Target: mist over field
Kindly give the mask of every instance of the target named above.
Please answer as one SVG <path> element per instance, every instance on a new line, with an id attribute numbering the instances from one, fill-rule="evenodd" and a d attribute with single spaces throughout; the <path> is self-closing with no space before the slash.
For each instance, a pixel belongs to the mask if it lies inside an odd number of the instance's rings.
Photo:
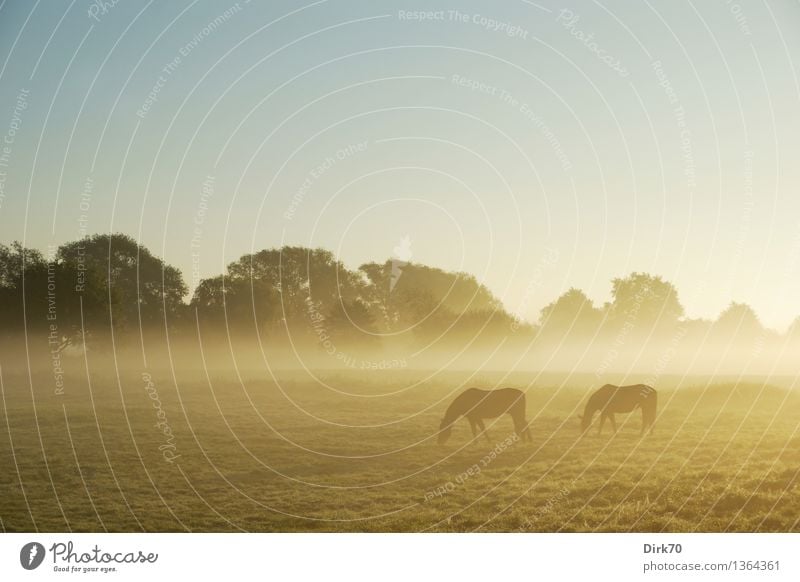
<path id="1" fill-rule="evenodd" d="M 575 288 L 549 303 L 536 323 L 509 315 L 501 301 L 471 276 L 394 260 L 347 270 L 329 251 L 292 248 L 262 251 L 231 264 L 224 275 L 201 281 L 189 301 L 181 274 L 126 236 L 97 236 L 64 245 L 49 259 L 18 246 L 2 248 L 3 348 L 0 352 L 3 412 L 3 498 L 0 508 L 4 530 L 144 531 L 796 531 L 800 394 L 791 368 L 798 343 L 792 330 L 783 334 L 766 329 L 747 305 L 733 305 L 712 322 L 685 318 L 676 288 L 660 278 L 638 272 L 611 282 L 612 301 L 597 307 Z M 507 416 L 489 419 L 486 434 L 471 435 L 466 421 L 456 422 L 447 445 L 436 445 L 441 420 L 453 398 L 470 387 L 522 390 L 532 443 L 522 442 Z M 639 438 L 640 414 L 618 415 L 618 433 L 581 436 L 579 416 L 593 390 L 608 384 L 649 384 L 657 389 L 659 406 L 653 433 Z"/>
<path id="2" fill-rule="evenodd" d="M 126 235 L 97 235 L 53 248 L 50 256 L 18 245 L 0 246 L 0 295 L 3 349 L 0 358 L 3 367 L 40 369 L 73 362 L 69 355 L 81 353 L 116 355 L 116 366 L 181 366 L 181 361 L 204 362 L 210 369 L 277 370 L 386 370 L 425 369 L 547 372 L 588 375 L 596 382 L 609 378 L 637 379 L 655 384 L 664 375 L 779 378 L 793 373 L 800 344 L 800 317 L 783 332 L 767 328 L 748 304 L 732 303 L 714 319 L 687 318 L 677 287 L 659 276 L 636 272 L 609 281 L 610 301 L 596 306 L 581 289 L 569 288 L 560 296 L 549 299 L 535 322 L 513 315 L 505 304 L 470 273 L 452 272 L 394 258 L 349 269 L 328 250 L 297 247 L 268 249 L 241 257 L 218 276 L 200 280 L 191 296 L 181 273 Z M 110 365 L 105 358 L 92 357 L 92 365 Z M 531 299 L 540 292 L 532 285 Z"/>
<path id="3" fill-rule="evenodd" d="M 639 438 L 640 415 L 618 416 L 618 432 L 580 436 L 579 421 L 591 378 L 550 375 L 400 371 L 255 374 L 193 369 L 188 361 L 178 361 L 178 371 L 97 370 L 66 375 L 63 395 L 53 394 L 49 372 L 31 375 L 3 372 L 3 407 L 7 431 L 0 433 L 2 472 L 0 510 L 5 531 L 521 531 L 798 531 L 798 397 L 796 392 L 757 382 L 721 382 L 717 379 L 665 379 L 659 386 L 659 414 L 652 434 Z M 465 421 L 456 425 L 446 446 L 435 444 L 439 422 L 452 398 L 466 386 L 515 387 L 525 390 L 532 443 L 521 443 L 506 416 L 486 422 L 488 437 L 473 438 Z"/>

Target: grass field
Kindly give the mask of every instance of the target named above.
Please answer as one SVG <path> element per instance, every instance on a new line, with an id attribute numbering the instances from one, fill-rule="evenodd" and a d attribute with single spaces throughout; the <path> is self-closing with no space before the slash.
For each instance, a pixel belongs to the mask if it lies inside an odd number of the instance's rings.
<path id="1" fill-rule="evenodd" d="M 591 434 L 580 441 L 577 416 L 590 388 L 574 379 L 520 374 L 514 376 L 450 374 L 398 371 L 322 374 L 323 384 L 302 373 L 282 374 L 279 383 L 265 373 L 246 376 L 182 371 L 177 385 L 172 373 L 109 372 L 67 376 L 63 395 L 54 394 L 52 373 L 20 374 L 4 370 L 0 427 L 0 523 L 3 530 L 96 531 L 800 531 L 800 433 L 800 397 L 789 390 L 756 382 L 734 384 L 705 379 L 688 379 L 659 389 L 659 415 L 652 435 L 639 440 L 640 413 L 631 414 L 616 436 Z M 446 447 L 435 444 L 435 433 L 444 408 L 463 385 L 517 387 L 526 390 L 533 443 L 509 443 L 513 423 L 505 416 L 488 427 L 492 443 L 472 441 L 466 421 L 457 425 Z"/>

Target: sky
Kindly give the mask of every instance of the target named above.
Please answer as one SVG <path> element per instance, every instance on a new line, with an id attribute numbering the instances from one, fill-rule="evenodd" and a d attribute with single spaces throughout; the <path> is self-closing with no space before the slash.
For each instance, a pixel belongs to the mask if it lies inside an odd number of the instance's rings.
<path id="1" fill-rule="evenodd" d="M 783 330 L 800 313 L 799 76 L 793 57 L 800 54 L 800 5 L 795 2 L 528 2 L 382 2 L 326 1 L 52 2 L 5 0 L 0 8 L 0 240 L 43 249 L 91 233 L 124 232 L 182 270 L 190 288 L 245 253 L 289 244 L 328 248 L 351 268 L 403 252 L 403 259 L 476 275 L 516 314 L 534 321 L 540 309 L 573 286 L 583 289 L 598 305 L 610 299 L 611 279 L 641 270 L 674 282 L 690 317 L 714 318 L 732 301 L 750 303 L 767 325 Z"/>

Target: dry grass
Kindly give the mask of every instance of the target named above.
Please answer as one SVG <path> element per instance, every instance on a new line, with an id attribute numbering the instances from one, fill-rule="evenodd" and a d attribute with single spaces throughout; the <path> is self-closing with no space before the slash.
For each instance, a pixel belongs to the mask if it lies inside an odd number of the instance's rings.
<path id="1" fill-rule="evenodd" d="M 486 464 L 481 462 L 493 446 L 470 440 L 466 423 L 458 424 L 447 447 L 436 446 L 433 436 L 444 408 L 464 377 L 452 373 L 427 382 L 423 373 L 395 371 L 326 375 L 327 387 L 299 374 L 286 375 L 280 381 L 214 376 L 210 384 L 203 374 L 181 373 L 177 388 L 171 373 L 152 374 L 180 458 L 169 464 L 157 448 L 167 440 L 155 425 L 158 420 L 140 373 L 101 373 L 87 377 L 69 376 L 64 396 L 53 395 L 52 378 L 45 373 L 33 376 L 33 391 L 26 375 L 4 372 L 0 432 L 0 517 L 5 531 L 37 530 L 56 531 L 423 531 L 800 531 L 798 394 L 764 385 L 696 385 L 659 391 L 660 414 L 653 435 L 639 440 L 639 414 L 632 415 L 617 434 L 577 438 L 577 413 L 587 389 L 541 385 L 519 376 L 502 384 L 527 389 L 533 444 L 514 443 Z M 494 444 L 510 435 L 511 420 L 503 417 L 488 429 Z M 490 386 L 496 379 L 488 375 L 471 384 Z M 481 470 L 464 476 L 476 463 Z"/>

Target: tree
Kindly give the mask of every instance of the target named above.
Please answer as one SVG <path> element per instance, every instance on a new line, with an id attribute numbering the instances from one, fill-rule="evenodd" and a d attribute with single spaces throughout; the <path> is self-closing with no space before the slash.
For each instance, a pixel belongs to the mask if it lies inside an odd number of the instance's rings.
<path id="1" fill-rule="evenodd" d="M 633 273 L 627 277 L 614 279 L 612 283 L 612 302 L 609 307 L 609 318 L 613 327 L 626 326 L 646 333 L 674 325 L 684 314 L 684 309 L 679 300 L 676 288 L 670 283 L 657 276 L 641 273 Z"/>
<path id="2" fill-rule="evenodd" d="M 281 312 L 289 323 L 302 322 L 306 316 L 308 298 L 312 301 L 321 313 L 329 312 L 339 300 L 352 301 L 359 298 L 363 282 L 359 274 L 351 272 L 340 262 L 335 259 L 332 253 L 323 249 L 311 249 L 287 246 L 280 249 L 261 250 L 257 253 L 245 255 L 228 266 L 228 274 L 226 280 L 239 281 L 258 281 L 277 292 Z"/>
<path id="3" fill-rule="evenodd" d="M 231 278 L 220 275 L 215 277 L 202 280 L 196 289 L 190 304 L 196 311 L 201 322 L 215 326 L 226 326 L 239 330 L 250 328 L 260 332 L 268 330 L 279 316 L 279 301 L 277 292 L 266 281 Z"/>
<path id="4" fill-rule="evenodd" d="M 86 298 L 83 305 L 96 308 L 101 307 L 105 314 L 101 316 L 101 310 L 92 311 L 88 323 L 97 323 L 101 317 L 104 324 L 112 323 L 120 327 L 158 324 L 169 318 L 179 317 L 184 306 L 182 301 L 188 290 L 178 269 L 153 256 L 149 250 L 127 235 L 117 234 L 100 234 L 62 245 L 58 250 L 58 260 L 66 273 L 67 289 L 73 289 L 76 295 Z"/>
<path id="5" fill-rule="evenodd" d="M 588 335 L 594 333 L 598 328 L 602 320 L 602 311 L 596 308 L 582 290 L 572 288 L 562 295 L 555 301 L 544 307 L 541 311 L 539 321 L 543 333 L 547 334 L 551 333 L 575 335 Z"/>
<path id="6" fill-rule="evenodd" d="M 46 314 L 47 304 L 48 266 L 43 256 L 38 250 L 26 248 L 16 241 L 9 246 L 0 244 L 0 327 L 7 333 L 13 333 L 27 327 L 46 327 Z M 52 276 L 55 281 L 55 271 Z"/>
<path id="7" fill-rule="evenodd" d="M 23 273 L 24 270 L 34 270 L 45 265 L 44 259 L 40 251 L 33 249 L 24 248 L 18 241 L 13 241 L 9 247 L 0 243 L 0 288 L 5 289 L 21 288 Z"/>
<path id="8" fill-rule="evenodd" d="M 341 302 L 334 306 L 325 317 L 325 325 L 338 346 L 376 348 L 380 343 L 380 338 L 377 334 L 378 330 L 375 324 L 374 315 L 366 304 L 359 300 Z"/>
<path id="9" fill-rule="evenodd" d="M 755 312 L 749 305 L 742 303 L 732 302 L 720 315 L 713 326 L 716 333 L 729 336 L 754 337 L 764 332 L 764 328 Z"/>
<path id="10" fill-rule="evenodd" d="M 432 332 L 431 325 L 438 325 L 443 332 L 458 315 L 474 312 L 490 312 L 502 310 L 502 305 L 489 290 L 472 276 L 465 273 L 456 273 L 412 263 L 399 264 L 390 260 L 382 264 L 370 263 L 362 265 L 359 269 L 367 283 L 363 293 L 365 303 L 376 312 L 376 319 L 388 330 L 407 327 L 417 324 L 423 325 L 427 333 Z"/>

